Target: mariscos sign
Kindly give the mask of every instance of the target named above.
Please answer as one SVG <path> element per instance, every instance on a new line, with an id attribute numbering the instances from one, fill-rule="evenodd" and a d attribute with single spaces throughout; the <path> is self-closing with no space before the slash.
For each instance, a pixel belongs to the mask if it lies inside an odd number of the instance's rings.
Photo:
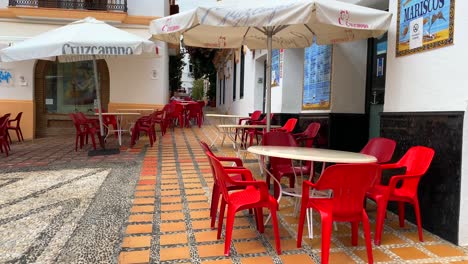
<path id="1" fill-rule="evenodd" d="M 396 55 L 401 56 L 412 54 L 423 51 L 446 46 L 453 44 L 454 26 L 454 10 L 455 0 L 398 0 L 397 32 Z"/>

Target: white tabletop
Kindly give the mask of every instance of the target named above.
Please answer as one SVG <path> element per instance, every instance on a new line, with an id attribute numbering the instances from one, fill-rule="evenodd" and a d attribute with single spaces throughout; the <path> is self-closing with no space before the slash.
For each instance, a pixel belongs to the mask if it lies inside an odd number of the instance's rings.
<path id="1" fill-rule="evenodd" d="M 243 115 L 235 115 L 219 114 L 207 114 L 204 116 L 211 117 L 215 117 L 232 118 L 249 118 Z"/>
<path id="2" fill-rule="evenodd" d="M 109 112 L 105 113 L 102 113 L 102 115 L 141 115 L 140 113 L 130 112 Z M 100 115 L 97 113 L 95 113 L 95 115 Z"/>
<path id="3" fill-rule="evenodd" d="M 373 156 L 359 153 L 326 149 L 299 147 L 275 146 L 252 146 L 247 149 L 250 153 L 266 156 L 292 159 L 299 160 L 314 161 L 325 162 L 348 163 L 370 163 L 375 162 L 378 160 Z"/>
<path id="4" fill-rule="evenodd" d="M 218 125 L 219 128 L 240 128 L 238 129 L 245 128 L 254 128 L 252 129 L 261 128 L 265 128 L 268 126 L 266 125 L 250 125 L 240 124 L 242 125 L 234 124 L 225 124 L 221 125 Z M 279 128 L 282 126 L 276 125 L 271 125 L 270 128 Z"/>

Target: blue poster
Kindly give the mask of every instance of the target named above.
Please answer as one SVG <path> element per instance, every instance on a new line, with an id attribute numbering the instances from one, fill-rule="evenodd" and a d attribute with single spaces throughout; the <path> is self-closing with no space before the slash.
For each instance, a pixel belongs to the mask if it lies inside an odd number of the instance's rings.
<path id="1" fill-rule="evenodd" d="M 271 87 L 279 86 L 280 84 L 280 78 L 281 74 L 280 69 L 280 50 L 276 49 L 274 50 L 272 50 L 272 56 L 271 75 Z"/>
<path id="2" fill-rule="evenodd" d="M 302 108 L 303 110 L 324 109 L 330 109 L 330 99 L 331 77 L 332 53 L 332 45 L 317 45 L 314 38 L 313 44 L 309 47 L 305 49 L 304 62 L 304 76 L 303 99 Z"/>

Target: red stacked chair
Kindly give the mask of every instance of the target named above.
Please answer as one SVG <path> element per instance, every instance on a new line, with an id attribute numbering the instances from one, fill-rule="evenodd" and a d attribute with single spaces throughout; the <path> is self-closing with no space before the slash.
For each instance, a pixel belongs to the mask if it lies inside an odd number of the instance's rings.
<path id="1" fill-rule="evenodd" d="M 396 141 L 395 141 L 391 139 L 381 137 L 377 137 L 369 140 L 368 142 L 360 152 L 361 153 L 373 156 L 377 158 L 377 163 L 381 164 L 390 161 L 393 155 L 396 145 Z"/>
<path id="2" fill-rule="evenodd" d="M 298 120 L 295 118 L 291 118 L 287 120 L 287 121 L 282 127 L 278 128 L 273 128 L 269 131 L 274 131 L 290 133 L 293 131 Z"/>
<path id="3" fill-rule="evenodd" d="M 184 113 L 184 109 L 183 105 L 182 105 L 177 102 L 174 101 L 170 103 L 170 117 L 173 127 L 175 123 L 178 123 L 181 128 L 184 126 L 184 122 L 183 117 Z"/>
<path id="4" fill-rule="evenodd" d="M 142 117 L 137 120 L 132 130 L 131 142 L 131 146 L 135 145 L 136 141 L 139 137 L 141 132 L 145 132 L 148 137 L 150 142 L 150 146 L 152 147 L 154 142 L 156 141 L 156 137 L 155 124 L 161 121 L 160 115 L 161 116 L 164 112 L 162 111 L 154 111 L 151 115 Z"/>
<path id="5" fill-rule="evenodd" d="M 246 124 L 251 124 L 252 121 L 259 121 L 260 118 L 262 114 L 263 113 L 259 110 L 255 110 L 251 115 L 250 117 L 246 118 L 241 118 L 239 119 L 238 123 L 240 126 L 243 122 Z M 244 135 L 245 131 L 246 130 L 242 131 L 242 137 L 241 141 L 244 142 Z M 236 141 L 237 139 L 238 129 L 236 129 L 235 138 Z"/>
<path id="6" fill-rule="evenodd" d="M 8 157 L 9 152 L 10 148 L 8 137 L 9 137 L 7 129 L 8 129 L 8 123 L 10 115 L 11 114 L 5 114 L 4 116 L 0 117 L 0 152 L 2 152 L 3 154 L 4 150 L 7 157 Z"/>
<path id="7" fill-rule="evenodd" d="M 270 157 L 270 171 L 273 176 L 280 182 L 282 177 L 289 177 L 289 184 L 290 188 L 294 188 L 295 182 L 295 175 L 301 174 L 309 174 L 311 169 L 304 166 L 298 167 L 294 167 L 290 159 Z M 289 133 L 279 132 L 268 132 L 264 134 L 263 141 L 263 145 L 268 146 L 286 146 L 297 147 L 297 143 L 293 136 Z M 280 188 L 276 181 L 274 183 L 274 197 L 277 198 L 279 197 Z M 266 177 L 266 181 L 270 186 L 270 176 L 268 173 Z"/>
<path id="8" fill-rule="evenodd" d="M 236 164 L 236 167 L 224 167 L 229 175 L 233 180 L 238 181 L 246 180 L 242 174 L 235 174 L 233 175 L 229 173 L 229 169 L 243 168 L 243 163 L 241 159 L 236 157 L 227 157 L 217 156 L 212 152 L 207 143 L 200 141 L 200 144 L 209 159 L 209 155 L 213 156 L 221 162 L 232 162 Z M 220 190 L 216 180 L 215 173 L 213 166 L 211 166 L 213 179 L 214 179 L 212 191 L 211 206 L 210 205 L 211 228 L 214 229 L 217 213 L 220 195 L 221 195 L 221 190 Z M 242 186 L 238 186 L 232 185 L 227 184 L 226 187 L 229 191 L 233 190 L 246 189 Z"/>
<path id="9" fill-rule="evenodd" d="M 225 245 L 224 252 L 225 256 L 229 256 L 233 229 L 236 212 L 248 209 L 255 209 L 257 228 L 260 233 L 264 233 L 263 212 L 264 207 L 268 208 L 271 212 L 272 222 L 274 233 L 277 253 L 281 255 L 281 250 L 277 215 L 278 203 L 276 199 L 269 194 L 266 183 L 262 181 L 254 181 L 252 175 L 248 169 L 240 168 L 230 169 L 228 173 L 234 173 L 241 174 L 245 177 L 246 181 L 238 181 L 234 180 L 229 176 L 227 171 L 222 165 L 219 160 L 208 153 L 209 160 L 214 169 L 216 180 L 222 195 L 222 200 L 219 216 L 217 238 L 220 240 L 226 204 L 227 206 L 227 216 L 225 232 Z M 229 186 L 243 187 L 245 189 L 230 193 L 228 187 Z"/>
<path id="10" fill-rule="evenodd" d="M 380 164 L 382 169 L 406 168 L 406 172 L 399 175 L 395 175 L 391 177 L 388 185 L 383 185 L 379 183 L 373 186 L 371 190 L 367 193 L 367 197 L 373 199 L 377 204 L 376 227 L 374 241 L 375 245 L 380 245 L 382 233 L 386 212 L 388 202 L 393 201 L 398 202 L 399 219 L 400 227 L 404 227 L 404 207 L 405 203 L 409 203 L 413 205 L 415 212 L 416 220 L 418 228 L 419 238 L 421 242 L 423 241 L 422 228 L 418 196 L 418 185 L 421 178 L 427 171 L 430 165 L 434 155 L 434 149 L 422 146 L 415 146 L 410 148 L 398 162 L 390 164 Z"/>
<path id="11" fill-rule="evenodd" d="M 201 127 L 202 123 L 202 118 L 203 118 L 201 109 L 199 104 L 197 103 L 191 103 L 186 106 L 186 112 L 185 116 L 186 118 L 185 123 L 186 127 L 190 127 L 190 122 L 193 120 L 195 120 L 198 127 Z"/>
<path id="12" fill-rule="evenodd" d="M 309 181 L 304 181 L 303 186 L 301 207 L 297 237 L 297 247 L 301 247 L 303 230 L 306 211 L 310 208 L 317 210 L 320 214 L 322 223 L 322 227 L 321 263 L 327 264 L 329 260 L 329 253 L 333 222 L 351 222 L 352 232 L 352 245 L 356 246 L 358 242 L 358 230 L 359 222 L 363 222 L 363 228 L 368 259 L 368 263 L 373 263 L 372 248 L 369 219 L 363 205 L 366 193 L 377 178 L 380 171 L 379 165 L 375 164 L 340 164 L 328 167 L 315 184 Z M 331 190 L 332 196 L 310 196 L 311 189 L 321 191 L 327 191 Z"/>
<path id="13" fill-rule="evenodd" d="M 257 145 L 259 142 L 258 136 L 261 135 L 263 135 L 264 131 L 267 131 L 264 129 L 249 129 L 248 128 L 247 133 L 250 139 L 249 144 L 251 147 L 253 143 L 253 142 L 254 135 L 257 141 Z M 266 125 L 267 121 L 267 116 L 265 116 L 262 120 L 258 121 L 253 121 L 249 122 L 249 124 L 254 125 Z M 272 119 L 274 115 L 275 114 L 271 113 L 269 118 Z M 245 137 L 245 140 L 247 140 L 247 137 Z"/>
<path id="14" fill-rule="evenodd" d="M 96 149 L 96 145 L 94 136 L 98 134 L 98 128 L 94 125 L 94 122 L 86 122 L 86 120 L 80 119 L 77 114 L 72 113 L 68 115 L 70 116 L 72 120 L 76 130 L 75 147 L 75 151 L 77 151 L 78 141 L 79 139 L 80 143 L 80 149 L 83 147 L 84 143 L 84 139 L 86 139 L 86 145 L 88 142 L 88 135 L 90 135 L 92 140 L 93 148 Z"/>
<path id="15" fill-rule="evenodd" d="M 7 126 L 7 130 L 13 130 L 16 132 L 17 138 L 19 142 L 24 141 L 23 135 L 20 127 L 20 123 L 22 115 L 22 112 L 19 112 L 15 118 L 16 119 L 10 119 L 8 122 Z M 11 144 L 12 142 L 12 141 L 8 133 L 9 140 Z"/>
<path id="16" fill-rule="evenodd" d="M 305 130 L 303 132 L 294 134 L 293 135 L 299 145 L 302 145 L 309 148 L 313 147 L 314 140 L 317 136 L 320 129 L 320 123 L 316 122 L 312 122 L 314 123 L 309 124 Z M 313 166 L 312 167 L 313 163 L 312 161 L 306 161 L 305 165 L 306 169 L 306 170 L 310 172 L 310 174 L 314 176 L 315 174 L 315 170 Z M 313 170 L 312 172 L 309 171 Z"/>

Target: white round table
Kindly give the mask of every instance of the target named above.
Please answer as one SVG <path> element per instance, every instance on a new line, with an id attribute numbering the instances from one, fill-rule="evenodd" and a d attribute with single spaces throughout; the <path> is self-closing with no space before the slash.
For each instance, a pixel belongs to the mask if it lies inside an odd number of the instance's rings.
<path id="1" fill-rule="evenodd" d="M 119 144 L 121 147 L 122 143 L 122 133 L 127 131 L 131 132 L 131 128 L 127 129 L 129 130 L 123 129 L 123 122 L 124 116 L 137 116 L 141 115 L 140 113 L 132 112 L 107 112 L 101 114 L 104 116 L 112 115 L 116 116 L 117 126 L 118 126 L 116 130 L 113 130 L 108 127 L 107 130 L 108 132 L 105 138 L 106 139 L 113 132 L 117 132 L 118 134 L 118 138 Z M 100 115 L 97 113 L 95 113 L 95 115 Z"/>
<path id="2" fill-rule="evenodd" d="M 224 131 L 219 128 L 218 129 L 218 125 L 226 125 L 228 121 L 233 119 L 233 124 L 238 124 L 238 120 L 241 118 L 249 118 L 243 115 L 238 115 L 218 114 L 205 114 L 205 117 L 211 117 L 215 118 L 220 121 L 213 123 L 211 121 L 211 119 L 206 119 L 208 120 L 210 124 L 214 125 L 214 126 L 216 130 L 216 135 L 213 139 L 212 137 L 211 140 L 210 147 L 214 146 L 215 142 L 221 137 L 221 134 L 223 136 L 221 146 L 223 146 L 225 140 L 226 134 L 224 134 Z"/>
<path id="3" fill-rule="evenodd" d="M 377 161 L 376 157 L 364 154 L 352 152 L 326 149 L 313 148 L 280 146 L 252 146 L 247 149 L 248 152 L 259 155 L 259 163 L 262 173 L 264 171 L 269 174 L 274 181 L 279 185 L 280 190 L 280 194 L 278 198 L 279 203 L 283 193 L 290 196 L 297 197 L 302 197 L 302 190 L 299 188 L 282 188 L 280 181 L 273 176 L 266 166 L 263 157 L 271 157 L 284 158 L 293 160 L 326 162 L 341 163 L 372 163 Z M 309 235 L 309 238 L 313 238 L 312 210 L 308 210 L 307 215 L 307 219 Z M 322 193 L 324 192 L 317 193 L 313 190 L 311 196 L 327 197 L 328 193 Z M 296 203 L 295 210 L 297 210 L 298 204 Z M 293 170 L 296 178 L 295 170 Z"/>

